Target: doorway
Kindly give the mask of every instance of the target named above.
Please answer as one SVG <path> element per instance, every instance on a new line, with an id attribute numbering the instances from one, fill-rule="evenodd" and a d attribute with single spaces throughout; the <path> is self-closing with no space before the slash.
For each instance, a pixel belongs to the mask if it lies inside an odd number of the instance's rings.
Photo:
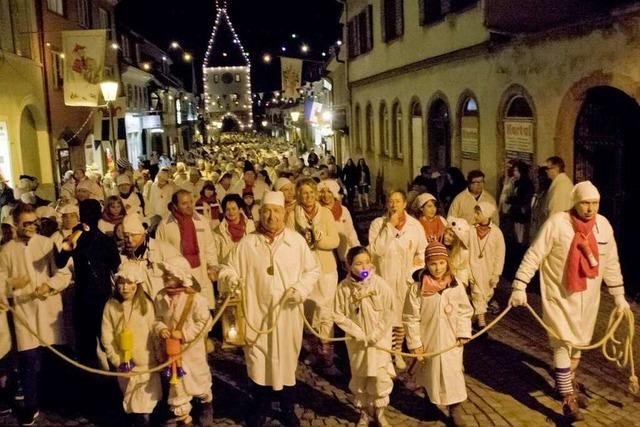
<path id="1" fill-rule="evenodd" d="M 429 109 L 427 134 L 428 140 L 428 155 L 429 165 L 441 171 L 447 170 L 451 163 L 451 135 L 449 107 L 442 98 L 437 98 L 431 105 Z"/>
<path id="2" fill-rule="evenodd" d="M 597 186 L 601 194 L 600 211 L 611 223 L 615 232 L 627 292 L 635 295 L 640 292 L 640 272 L 632 266 L 635 250 L 633 245 L 640 237 L 639 228 L 634 223 L 635 210 L 634 201 L 640 200 L 640 190 L 634 170 L 634 164 L 640 152 L 637 141 L 640 136 L 640 107 L 634 99 L 618 89 L 607 86 L 598 86 L 587 90 L 584 100 L 577 118 L 574 133 L 574 170 L 575 182 L 590 180 Z"/>
<path id="3" fill-rule="evenodd" d="M 41 180 L 42 179 L 39 153 L 39 149 L 35 119 L 29 109 L 25 108 L 22 112 L 20 124 L 20 145 L 22 161 L 22 173 L 36 177 Z"/>

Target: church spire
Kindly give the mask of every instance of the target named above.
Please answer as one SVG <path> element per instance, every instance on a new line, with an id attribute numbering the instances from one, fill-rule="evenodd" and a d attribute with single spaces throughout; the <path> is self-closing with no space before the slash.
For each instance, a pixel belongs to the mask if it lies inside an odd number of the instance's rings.
<path id="1" fill-rule="evenodd" d="M 229 0 L 215 0 L 216 10 L 216 16 L 211 36 L 208 45 L 204 60 L 203 67 L 228 66 L 250 66 L 248 53 L 244 49 L 236 33 L 230 18 L 228 8 Z"/>

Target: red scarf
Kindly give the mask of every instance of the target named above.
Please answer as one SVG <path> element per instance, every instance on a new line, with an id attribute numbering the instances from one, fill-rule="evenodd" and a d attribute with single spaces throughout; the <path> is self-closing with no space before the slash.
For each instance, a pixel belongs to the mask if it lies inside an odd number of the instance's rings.
<path id="1" fill-rule="evenodd" d="M 407 221 L 407 218 L 406 211 L 402 211 L 402 212 L 399 216 L 399 221 L 397 225 L 394 227 L 398 230 L 401 231 L 402 229 L 405 225 Z"/>
<path id="2" fill-rule="evenodd" d="M 581 292 L 587 290 L 587 278 L 593 278 L 597 277 L 599 270 L 598 265 L 590 266 L 588 254 L 592 254 L 596 261 L 599 262 L 599 256 L 598 245 L 593 232 L 596 220 L 596 216 L 588 220 L 583 219 L 578 216 L 574 210 L 570 210 L 570 217 L 573 229 L 575 233 L 570 247 L 567 261 L 565 274 L 566 278 L 566 288 L 568 292 Z"/>
<path id="3" fill-rule="evenodd" d="M 425 274 L 422 279 L 421 296 L 430 296 L 440 292 L 445 289 L 450 285 L 452 281 L 452 277 L 449 271 L 446 272 L 442 279 L 436 279 L 429 274 Z"/>
<path id="4" fill-rule="evenodd" d="M 242 189 L 242 194 L 245 195 L 246 193 L 250 193 L 253 194 L 253 185 L 249 185 L 245 183 L 245 186 L 243 190 Z"/>
<path id="5" fill-rule="evenodd" d="M 331 207 L 331 211 L 333 215 L 335 221 L 339 221 L 342 215 L 342 209 L 343 209 L 340 201 L 336 200 L 335 199 L 333 206 Z"/>
<path id="6" fill-rule="evenodd" d="M 114 225 L 116 225 L 120 224 L 123 220 L 125 214 L 124 213 L 124 209 L 122 209 L 120 214 L 118 215 L 112 215 L 107 208 L 103 211 L 102 218 L 105 221 Z"/>
<path id="7" fill-rule="evenodd" d="M 423 227 L 425 231 L 426 238 L 428 243 L 435 241 L 442 242 L 445 229 L 445 227 L 438 214 L 431 219 L 421 216 L 419 220 Z"/>
<path id="8" fill-rule="evenodd" d="M 231 236 L 231 240 L 234 242 L 240 241 L 245 234 L 246 226 L 246 222 L 243 215 L 240 216 L 238 223 L 233 223 L 232 221 L 226 220 L 228 227 L 229 232 Z"/>
<path id="9" fill-rule="evenodd" d="M 477 224 L 475 228 L 476 228 L 476 232 L 479 239 L 483 239 L 488 235 L 491 230 L 491 223 L 489 222 L 490 223 L 484 225 L 480 224 Z"/>
<path id="10" fill-rule="evenodd" d="M 182 254 L 187 260 L 192 268 L 200 267 L 199 249 L 198 244 L 197 235 L 194 222 L 192 217 L 183 215 L 177 212 L 172 212 L 177 221 L 180 233 L 181 241 L 181 250 Z"/>
<path id="11" fill-rule="evenodd" d="M 257 230 L 260 234 L 264 235 L 267 240 L 269 244 L 273 243 L 277 236 L 283 233 L 285 228 L 286 227 L 284 227 L 278 231 L 273 232 L 268 230 L 260 223 L 259 222 L 257 229 Z"/>

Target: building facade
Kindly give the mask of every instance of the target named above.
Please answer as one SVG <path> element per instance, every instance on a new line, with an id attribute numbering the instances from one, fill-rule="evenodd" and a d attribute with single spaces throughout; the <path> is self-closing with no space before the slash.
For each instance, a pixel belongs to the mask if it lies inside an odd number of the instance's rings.
<path id="1" fill-rule="evenodd" d="M 519 158 L 533 166 L 541 164 L 551 155 L 560 155 L 567 163 L 567 173 L 576 181 L 591 179 L 604 193 L 601 211 L 611 219 L 621 242 L 622 253 L 629 253 L 637 228 L 631 225 L 630 206 L 640 195 L 632 175 L 639 131 L 640 70 L 636 53 L 640 47 L 640 2 L 619 0 L 609 2 L 562 0 L 527 0 L 519 2 L 517 7 L 505 0 L 372 0 L 351 0 L 346 2 L 344 13 L 346 47 L 342 52 L 348 108 L 349 138 L 341 148 L 342 158 L 364 156 L 372 167 L 372 173 L 383 172 L 386 188 L 405 188 L 422 165 L 428 164 L 443 170 L 451 166 L 460 167 L 464 173 L 479 168 L 487 174 L 487 189 L 495 195 L 506 159 Z"/>

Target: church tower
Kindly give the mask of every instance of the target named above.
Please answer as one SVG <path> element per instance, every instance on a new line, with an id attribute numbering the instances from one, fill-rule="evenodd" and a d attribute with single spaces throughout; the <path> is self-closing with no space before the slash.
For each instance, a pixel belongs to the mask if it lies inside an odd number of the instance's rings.
<path id="1" fill-rule="evenodd" d="M 236 33 L 228 13 L 228 0 L 216 0 L 216 16 L 203 65 L 204 95 L 206 118 L 213 131 L 229 132 L 250 131 L 253 126 L 249 54 L 244 49 Z"/>

